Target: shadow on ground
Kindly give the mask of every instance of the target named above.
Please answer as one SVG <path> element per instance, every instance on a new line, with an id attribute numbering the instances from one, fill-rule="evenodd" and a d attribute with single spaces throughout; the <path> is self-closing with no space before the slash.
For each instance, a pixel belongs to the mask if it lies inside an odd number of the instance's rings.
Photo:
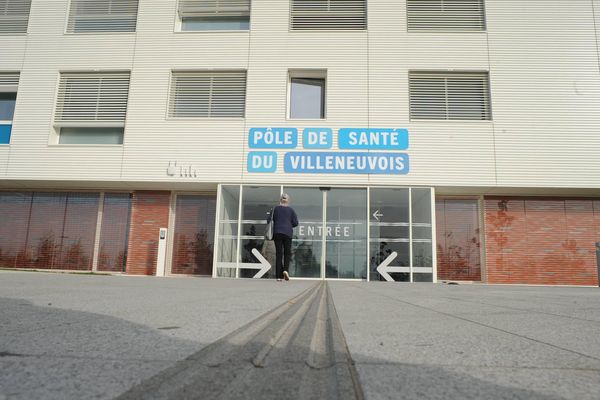
<path id="1" fill-rule="evenodd" d="M 239 356 L 235 362 L 226 357 L 216 364 L 207 363 L 207 355 L 211 346 L 173 337 L 169 333 L 178 330 L 178 326 L 165 326 L 158 329 L 99 314 L 54 308 L 51 304 L 43 308 L 24 300 L 0 298 L 0 399 L 111 399 L 129 390 L 130 398 L 207 398 L 204 390 L 210 386 L 211 398 L 237 399 L 248 398 L 248 388 L 254 385 L 253 392 L 260 392 L 263 399 L 281 399 L 284 392 L 286 398 L 311 398 L 310 384 L 335 370 L 336 363 L 315 368 L 303 376 L 295 375 L 298 363 L 307 363 L 302 357 L 310 353 L 309 345 L 301 333 L 293 333 L 285 353 L 267 362 L 261 367 L 240 368 L 240 363 L 250 366 L 253 358 L 270 341 L 272 332 L 260 331 L 252 345 L 239 345 L 228 336 L 221 341 L 220 353 Z M 468 372 L 454 371 L 444 368 L 421 365 L 384 364 L 381 360 L 371 359 L 359 366 L 360 382 L 368 388 L 367 399 L 479 399 L 483 398 L 506 399 L 561 399 L 528 389 L 501 385 L 471 376 Z M 158 381 L 162 387 L 170 387 L 167 391 L 155 391 Z M 316 323 L 303 319 L 301 325 Z"/>

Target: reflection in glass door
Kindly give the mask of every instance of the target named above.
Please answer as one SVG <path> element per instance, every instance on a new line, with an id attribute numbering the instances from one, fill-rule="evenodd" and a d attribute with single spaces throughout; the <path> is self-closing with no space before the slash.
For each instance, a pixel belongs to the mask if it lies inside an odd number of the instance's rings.
<path id="1" fill-rule="evenodd" d="M 299 225 L 294 231 L 294 236 L 292 242 L 292 258 L 290 264 L 289 271 L 291 276 L 297 278 L 321 278 L 322 253 L 323 241 L 323 192 L 317 188 L 284 188 L 284 192 L 290 196 L 290 205 L 296 212 L 299 218 Z"/>
<path id="2" fill-rule="evenodd" d="M 367 279 L 367 222 L 366 218 L 367 208 L 367 189 L 359 189 L 333 188 L 325 193 L 326 205 L 326 223 L 325 227 L 326 243 L 326 278 L 361 279 Z"/>
<path id="3" fill-rule="evenodd" d="M 220 190 L 218 223 L 214 270 L 213 275 L 223 277 L 274 277 L 275 251 L 273 241 L 265 241 L 263 236 L 268 211 L 277 203 L 281 191 L 290 194 L 291 205 L 296 211 L 300 225 L 294 229 L 290 274 L 292 278 L 333 279 L 360 279 L 423 282 L 435 281 L 435 261 L 432 210 L 433 191 L 429 188 L 332 188 L 232 185 L 221 185 Z"/>
<path id="4" fill-rule="evenodd" d="M 432 194 L 430 188 L 370 188 L 370 208 L 369 212 L 370 224 L 370 280 L 386 280 L 416 282 L 430 282 L 434 280 L 432 245 Z M 382 273 L 377 272 L 380 265 Z"/>
<path id="5" fill-rule="evenodd" d="M 238 269 L 238 276 L 242 278 L 250 278 L 256 275 L 257 270 L 252 268 L 242 268 L 245 264 L 260 265 L 260 260 L 257 259 L 252 250 L 257 249 L 273 266 L 262 278 L 274 278 L 275 274 L 274 264 L 275 258 L 275 253 L 274 242 L 264 240 L 264 234 L 266 227 L 267 212 L 273 207 L 277 205 L 281 188 L 278 186 L 243 186 L 242 191 L 241 223 L 240 228 L 240 263 Z"/>
<path id="6" fill-rule="evenodd" d="M 395 252 L 397 256 L 388 263 L 395 270 L 389 274 L 395 281 L 410 281 L 410 211 L 409 207 L 410 189 L 406 188 L 372 188 L 370 192 L 370 209 L 369 213 L 370 223 L 370 280 L 386 280 L 377 271 L 378 267 Z"/>

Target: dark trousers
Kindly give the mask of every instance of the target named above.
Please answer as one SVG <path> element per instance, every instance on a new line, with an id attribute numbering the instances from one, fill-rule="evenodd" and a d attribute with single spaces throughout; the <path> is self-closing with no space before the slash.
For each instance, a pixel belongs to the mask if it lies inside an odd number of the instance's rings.
<path id="1" fill-rule="evenodd" d="M 283 279 L 283 271 L 288 271 L 291 255 L 291 250 L 292 238 L 284 234 L 278 233 L 274 234 L 274 238 L 276 253 L 276 279 Z"/>

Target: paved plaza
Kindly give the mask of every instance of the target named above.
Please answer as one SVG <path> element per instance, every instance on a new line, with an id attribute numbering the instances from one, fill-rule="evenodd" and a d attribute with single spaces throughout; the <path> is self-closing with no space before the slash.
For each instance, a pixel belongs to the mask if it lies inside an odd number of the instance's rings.
<path id="1" fill-rule="evenodd" d="M 600 288 L 586 288 L 346 282 L 245 280 L 82 275 L 0 271 L 0 399 L 223 398 L 275 398 L 458 399 L 597 399 L 600 392 Z"/>

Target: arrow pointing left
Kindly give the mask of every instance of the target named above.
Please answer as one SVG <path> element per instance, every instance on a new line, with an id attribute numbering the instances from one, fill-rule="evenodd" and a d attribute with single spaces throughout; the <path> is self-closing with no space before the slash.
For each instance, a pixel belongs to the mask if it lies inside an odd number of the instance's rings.
<path id="1" fill-rule="evenodd" d="M 379 274 L 384 277 L 385 280 L 389 282 L 393 282 L 395 280 L 388 274 L 391 272 L 398 272 L 393 270 L 398 269 L 398 267 L 389 267 L 389 264 L 398 256 L 397 252 L 392 252 L 376 269 Z"/>
<path id="2" fill-rule="evenodd" d="M 378 221 L 380 221 L 379 218 L 380 217 L 384 216 L 383 215 L 380 211 L 379 209 L 377 210 L 372 214 L 374 218 Z"/>

